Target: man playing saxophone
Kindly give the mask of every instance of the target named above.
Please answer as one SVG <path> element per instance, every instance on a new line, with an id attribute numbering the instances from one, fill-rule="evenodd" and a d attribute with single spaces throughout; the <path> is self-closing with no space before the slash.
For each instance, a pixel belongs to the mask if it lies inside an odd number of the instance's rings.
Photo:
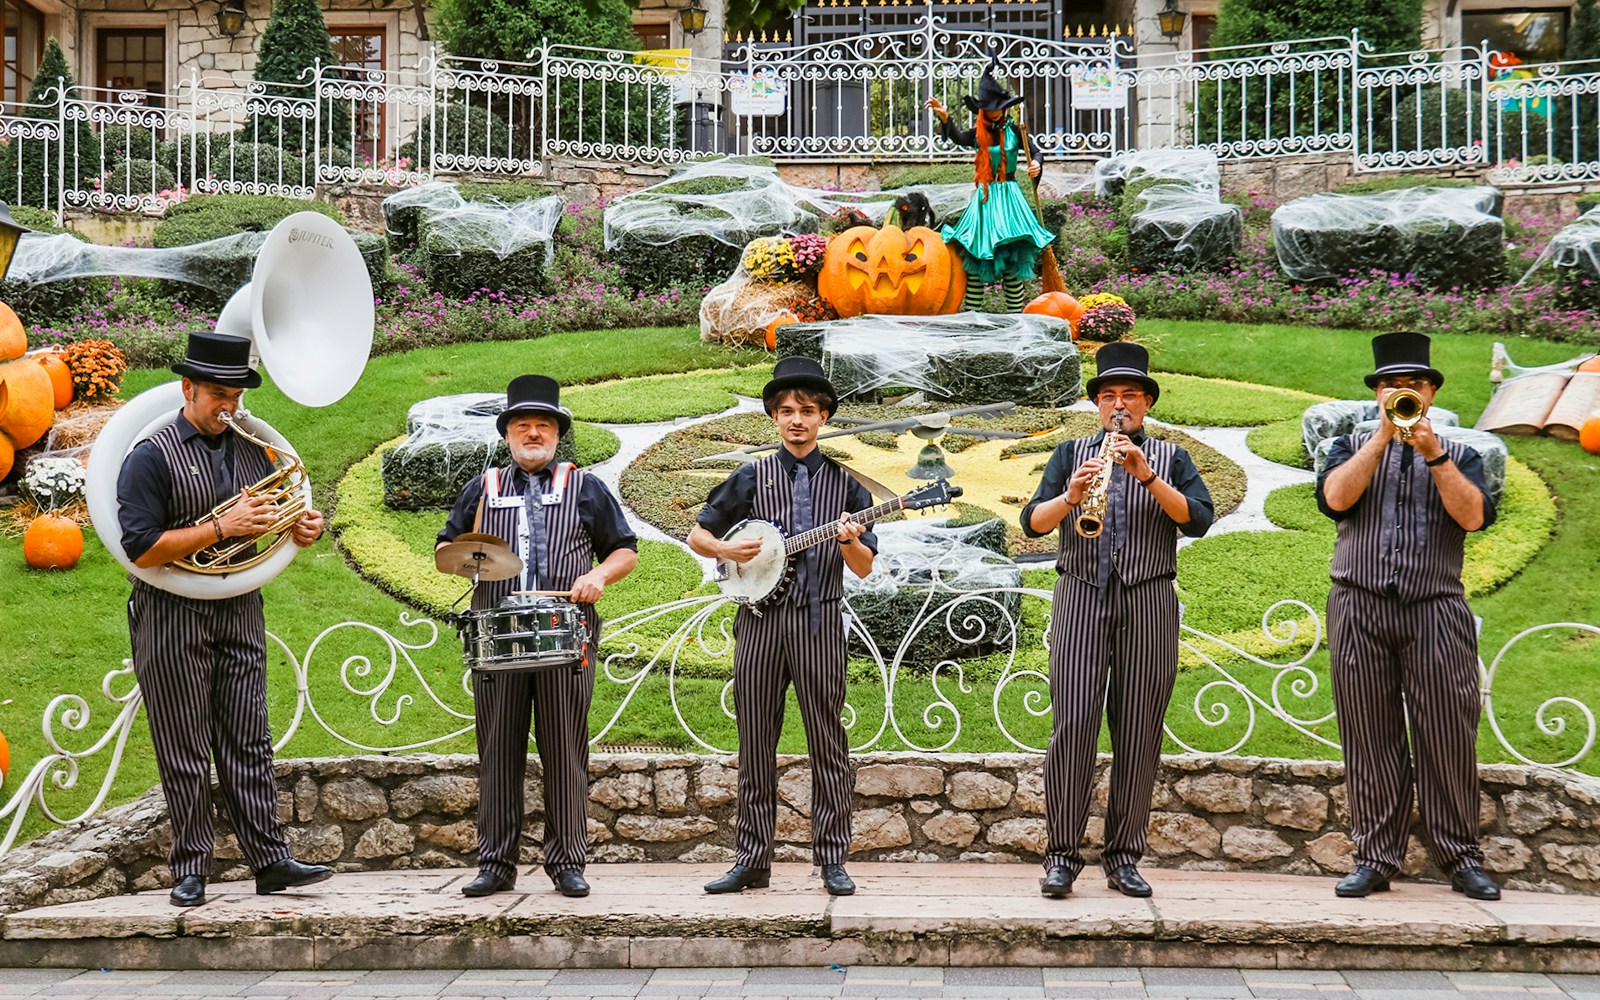
<path id="1" fill-rule="evenodd" d="M 171 820 L 171 903 L 185 907 L 203 904 L 214 848 L 210 770 L 215 759 L 219 790 L 244 857 L 255 872 L 258 893 L 274 892 L 327 879 L 330 868 L 294 861 L 280 827 L 266 699 L 266 642 L 261 590 L 216 600 L 183 598 L 135 578 L 128 608 L 133 665 L 147 711 L 157 767 Z M 122 547 L 137 567 L 150 568 L 194 558 L 205 550 L 244 540 L 239 558 L 255 554 L 253 539 L 279 527 L 282 513 L 271 499 L 244 491 L 275 470 L 267 451 L 234 433 L 232 421 L 245 389 L 260 385 L 260 375 L 249 367 L 250 343 L 242 338 L 199 332 L 189 335 L 186 358 L 172 369 L 183 377 L 184 409 L 128 453 L 116 485 Z M 285 527 L 296 545 L 310 546 L 323 532 L 323 516 L 308 508 Z"/>
<path id="2" fill-rule="evenodd" d="M 1213 521 L 1212 498 L 1186 450 L 1144 435 L 1143 420 L 1159 395 L 1159 384 L 1148 375 L 1148 352 L 1138 344 L 1116 342 L 1099 349 L 1098 372 L 1085 389 L 1098 408 L 1102 430 L 1090 437 L 1065 441 L 1054 450 L 1037 491 L 1020 516 L 1024 533 L 1038 538 L 1061 526 L 1049 645 L 1049 671 L 1053 724 L 1044 767 L 1048 838 L 1041 892 L 1052 899 L 1066 896 L 1086 862 L 1081 851 L 1095 774 L 1102 704 L 1109 724 L 1113 760 L 1101 863 L 1111 888 L 1130 896 L 1149 896 L 1153 892 L 1136 867 L 1145 850 L 1151 796 L 1162 738 L 1162 723 L 1176 677 L 1179 615 L 1174 584 L 1178 535 L 1200 537 Z"/>

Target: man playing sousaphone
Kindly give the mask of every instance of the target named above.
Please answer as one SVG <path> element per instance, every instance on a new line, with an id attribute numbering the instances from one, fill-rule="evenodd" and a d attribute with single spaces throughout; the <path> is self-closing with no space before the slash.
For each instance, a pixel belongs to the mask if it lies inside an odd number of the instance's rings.
<path id="1" fill-rule="evenodd" d="M 463 489 L 438 540 L 438 548 L 471 531 L 495 536 L 510 545 L 522 562 L 521 574 L 497 582 L 479 581 L 472 597 L 473 610 L 494 609 L 516 590 L 566 593 L 581 608 L 591 637 L 585 660 L 591 665 L 600 623 L 594 607 L 607 586 L 625 577 L 637 564 L 637 542 L 615 497 L 598 478 L 554 459 L 558 442 L 571 426 L 571 414 L 559 404 L 559 386 L 548 376 L 529 374 L 513 379 L 507 388 L 507 405 L 497 418 L 497 429 L 510 448 L 512 463 L 474 478 Z M 530 717 L 542 765 L 545 821 L 544 870 L 563 896 L 586 896 L 590 889 L 583 876 L 587 856 L 588 718 L 594 683 L 593 669 L 473 671 L 475 718 L 480 761 L 478 822 L 479 874 L 461 889 L 469 897 L 513 889 L 518 875 Z"/>
<path id="2" fill-rule="evenodd" d="M 1500 887 L 1483 871 L 1484 854 L 1478 843 L 1479 803 L 1476 745 L 1480 711 L 1476 621 L 1465 599 L 1461 575 L 1466 535 L 1490 526 L 1496 515 L 1479 454 L 1468 445 L 1439 438 L 1425 414 L 1444 378 L 1430 363 L 1430 340 L 1421 333 L 1395 332 L 1373 339 L 1375 370 L 1364 378 L 1381 411 L 1377 430 L 1336 438 L 1317 484 L 1318 505 L 1337 525 L 1328 616 L 1334 705 L 1344 749 L 1356 868 L 1335 886 L 1337 896 L 1359 898 L 1387 890 L 1405 860 L 1414 793 L 1433 863 L 1451 876 L 1452 889 L 1479 900 L 1500 899 Z"/>
<path id="3" fill-rule="evenodd" d="M 169 899 L 177 907 L 202 905 L 214 850 L 210 770 L 214 758 L 219 789 L 243 856 L 255 872 L 257 891 L 264 894 L 323 881 L 332 873 L 327 866 L 301 864 L 292 857 L 280 826 L 266 698 L 266 639 L 261 590 L 214 600 L 178 596 L 135 577 L 128 607 L 133 666 L 147 712 L 157 766 L 172 825 L 169 864 L 174 884 Z M 245 390 L 260 385 L 261 375 L 249 367 L 249 340 L 198 331 L 189 335 L 185 359 L 172 367 L 182 377 L 183 409 L 168 423 L 134 447 L 123 461 L 116 488 L 122 548 L 135 567 L 150 569 L 183 562 L 215 546 L 243 544 L 225 566 L 254 555 L 254 539 L 277 528 L 281 511 L 269 497 L 249 495 L 244 489 L 274 473 L 275 464 L 264 449 L 240 437 L 232 426 Z M 323 515 L 309 508 L 284 527 L 298 546 L 310 546 L 323 533 Z"/>
<path id="4" fill-rule="evenodd" d="M 1162 738 L 1162 724 L 1177 672 L 1179 611 L 1174 587 L 1177 536 L 1202 537 L 1213 521 L 1212 498 L 1185 449 L 1144 434 L 1143 420 L 1160 395 L 1158 382 L 1149 376 L 1147 350 L 1138 344 L 1117 342 L 1102 347 L 1096 356 L 1097 375 L 1087 382 L 1086 394 L 1098 407 L 1102 431 L 1058 445 L 1046 466 L 1040 486 L 1020 516 L 1025 534 L 1037 538 L 1061 526 L 1049 644 L 1049 677 L 1053 722 L 1044 768 L 1048 839 L 1041 893 L 1052 898 L 1066 897 L 1085 864 L 1081 849 L 1093 787 L 1102 707 L 1108 723 L 1113 756 L 1101 862 L 1110 887 L 1128 896 L 1149 897 L 1153 891 L 1135 867 L 1145 851 L 1151 798 Z"/>

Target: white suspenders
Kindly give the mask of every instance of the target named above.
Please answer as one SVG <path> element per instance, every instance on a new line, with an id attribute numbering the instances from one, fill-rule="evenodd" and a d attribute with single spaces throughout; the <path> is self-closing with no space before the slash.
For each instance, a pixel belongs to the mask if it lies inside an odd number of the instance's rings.
<path id="1" fill-rule="evenodd" d="M 491 468 L 484 473 L 484 496 L 491 508 L 515 508 L 517 512 L 517 531 L 516 550 L 523 563 L 521 582 L 523 590 L 535 589 L 535 583 L 539 582 L 532 579 L 534 561 L 529 558 L 530 531 L 523 496 L 517 492 L 502 494 L 500 488 L 500 468 Z M 548 506 L 561 504 L 575 464 L 563 462 L 557 464 L 552 473 L 552 491 L 540 496 L 541 505 Z"/>

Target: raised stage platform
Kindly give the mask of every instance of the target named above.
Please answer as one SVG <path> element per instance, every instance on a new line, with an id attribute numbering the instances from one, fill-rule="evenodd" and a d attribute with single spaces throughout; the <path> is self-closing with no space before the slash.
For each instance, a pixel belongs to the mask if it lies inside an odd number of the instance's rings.
<path id="1" fill-rule="evenodd" d="M 38 908 L 0 917 L 0 966 L 105 967 L 127 969 L 233 968 L 270 970 L 875 965 L 974 966 L 1172 966 L 1281 969 L 1410 969 L 1600 973 L 1600 898 L 1510 891 L 1501 902 L 1475 903 L 1439 884 L 1397 882 L 1394 891 L 1362 900 L 1337 899 L 1330 878 L 1144 869 L 1156 896 L 1141 901 L 1114 893 L 1090 870 L 1067 900 L 1047 900 L 1038 893 L 1039 868 L 1030 865 L 859 863 L 848 867 L 859 887 L 853 897 L 829 898 L 806 865 L 778 865 L 770 888 L 717 898 L 700 889 L 726 865 L 596 864 L 587 870 L 594 891 L 586 900 L 560 897 L 537 868 L 523 873 L 517 891 L 471 900 L 458 892 L 470 869 L 345 874 L 295 895 L 255 896 L 253 882 L 212 884 L 208 904 L 188 911 L 172 908 L 161 891 Z"/>

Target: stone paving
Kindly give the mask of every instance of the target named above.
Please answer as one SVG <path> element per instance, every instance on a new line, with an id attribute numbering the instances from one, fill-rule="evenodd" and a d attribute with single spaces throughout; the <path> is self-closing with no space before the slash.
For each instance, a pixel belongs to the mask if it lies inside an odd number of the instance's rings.
<path id="1" fill-rule="evenodd" d="M 1276 998 L 1280 1000 L 1531 1000 L 1535 998 L 1600 1000 L 1600 975 L 1407 971 L 1309 971 L 1195 968 L 981 968 L 822 966 L 816 967 L 478 971 L 443 970 L 322 972 L 285 972 L 57 970 L 0 970 L 0 997 L 59 997 L 86 1000 L 163 997 L 334 1000 L 341 998 L 520 998 L 524 997 L 643 998 L 759 997 L 768 1000 L 784 998 L 1047 998 Z"/>
<path id="2" fill-rule="evenodd" d="M 458 892 L 472 869 L 347 873 L 297 894 L 256 896 L 250 883 L 214 883 L 207 905 L 187 911 L 168 906 L 163 890 L 26 910 L 0 918 L 0 966 L 73 968 L 92 963 L 120 969 L 483 969 L 850 966 L 1217 967 L 1223 969 L 1426 969 L 1456 972 L 1600 973 L 1600 901 L 1591 896 L 1508 891 L 1499 903 L 1476 903 L 1438 883 L 1397 882 L 1394 891 L 1363 900 L 1337 899 L 1331 878 L 1145 869 L 1156 896 L 1142 900 L 1120 896 L 1089 871 L 1067 900 L 1047 900 L 1038 893 L 1039 868 L 1020 864 L 861 863 L 849 866 L 860 888 L 854 897 L 829 898 L 806 864 L 776 865 L 771 888 L 718 897 L 700 889 L 725 866 L 678 864 L 591 865 L 594 894 L 582 900 L 555 894 L 537 867 L 524 872 L 516 891 L 470 900 Z M 961 983 L 976 984 L 984 972 L 962 972 Z M 643 988 L 640 971 L 621 978 Z"/>

